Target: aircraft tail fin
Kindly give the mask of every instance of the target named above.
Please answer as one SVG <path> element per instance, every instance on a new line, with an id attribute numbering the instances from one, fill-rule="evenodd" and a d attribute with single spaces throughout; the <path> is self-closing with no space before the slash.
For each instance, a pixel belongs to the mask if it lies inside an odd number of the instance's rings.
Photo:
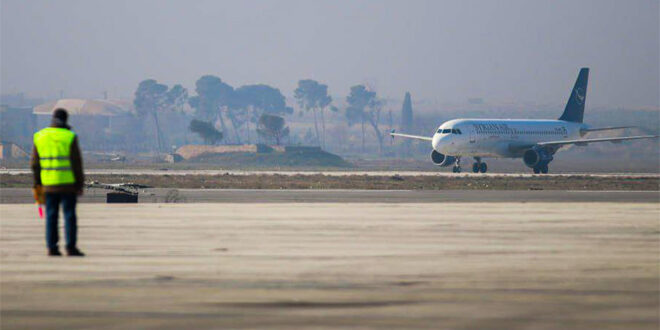
<path id="1" fill-rule="evenodd" d="M 567 103 L 564 111 L 559 120 L 581 123 L 583 122 L 584 108 L 586 100 L 587 88 L 588 82 L 589 68 L 582 68 L 579 73 L 579 74 Z"/>

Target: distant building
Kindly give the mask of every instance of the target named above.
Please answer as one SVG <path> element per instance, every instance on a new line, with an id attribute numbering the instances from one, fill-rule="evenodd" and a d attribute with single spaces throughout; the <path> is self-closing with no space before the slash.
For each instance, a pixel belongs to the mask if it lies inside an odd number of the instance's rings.
<path id="1" fill-rule="evenodd" d="M 153 117 L 149 116 L 140 117 L 136 113 L 132 100 L 71 99 L 62 99 L 35 106 L 32 112 L 36 118 L 35 131 L 49 125 L 53 110 L 60 108 L 66 109 L 70 115 L 69 123 L 73 129 L 80 137 L 81 146 L 85 151 L 138 152 L 155 150 L 157 146 L 156 129 Z M 171 111 L 164 111 L 157 116 L 164 141 L 162 145 L 178 145 L 189 144 L 194 137 L 188 130 L 188 125 L 190 121 L 189 114 Z"/>
<path id="2" fill-rule="evenodd" d="M 76 133 L 80 135 L 83 148 L 97 150 L 116 149 L 118 145 L 128 143 L 128 136 L 142 129 L 135 120 L 133 104 L 130 102 L 119 100 L 77 99 L 60 99 L 33 107 L 33 113 L 36 117 L 36 129 L 47 127 L 50 123 L 52 112 L 58 108 L 66 109 L 70 116 L 69 123 Z"/>
<path id="3" fill-rule="evenodd" d="M 132 103 L 119 100 L 76 99 L 62 99 L 42 104 L 34 107 L 33 112 L 37 117 L 39 126 L 47 126 L 53 111 L 58 108 L 62 108 L 67 110 L 71 119 L 71 125 L 75 127 L 77 122 L 86 126 L 92 124 L 93 121 L 95 131 L 98 132 L 98 129 L 107 129 L 113 124 L 113 121 L 119 121 L 119 124 L 123 124 L 121 121 L 122 117 L 128 117 L 132 116 L 134 112 Z"/>

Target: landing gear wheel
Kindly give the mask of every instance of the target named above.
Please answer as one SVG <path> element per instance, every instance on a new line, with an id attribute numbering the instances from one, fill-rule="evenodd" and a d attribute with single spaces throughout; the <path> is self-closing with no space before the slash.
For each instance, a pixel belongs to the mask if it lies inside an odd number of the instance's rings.
<path id="1" fill-rule="evenodd" d="M 544 165 L 540 168 L 540 172 L 543 174 L 547 174 L 549 170 L 547 163 L 546 165 Z"/>
<path id="2" fill-rule="evenodd" d="M 539 174 L 541 172 L 540 169 L 541 168 L 535 167 L 534 166 L 533 171 L 535 174 Z"/>
<path id="3" fill-rule="evenodd" d="M 472 169 L 473 173 L 478 173 L 480 170 L 480 164 L 476 162 L 472 164 L 474 165 L 473 166 Z"/>
<path id="4" fill-rule="evenodd" d="M 457 156 L 455 162 L 455 163 L 452 170 L 454 174 L 455 173 L 459 173 L 461 172 L 461 168 L 460 164 L 461 158 L 460 156 Z"/>
<path id="5" fill-rule="evenodd" d="M 483 162 L 479 164 L 479 169 L 478 167 L 479 172 L 484 173 L 488 172 L 487 171 L 487 164 L 484 162 Z"/>

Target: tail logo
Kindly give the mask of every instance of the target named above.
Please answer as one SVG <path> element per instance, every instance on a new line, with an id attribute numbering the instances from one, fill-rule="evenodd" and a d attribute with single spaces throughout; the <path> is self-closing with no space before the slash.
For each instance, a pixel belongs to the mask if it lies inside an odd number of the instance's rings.
<path id="1" fill-rule="evenodd" d="M 585 99 L 584 90 L 584 89 L 579 87 L 575 89 L 576 102 L 580 105 L 582 105 L 583 104 Z"/>

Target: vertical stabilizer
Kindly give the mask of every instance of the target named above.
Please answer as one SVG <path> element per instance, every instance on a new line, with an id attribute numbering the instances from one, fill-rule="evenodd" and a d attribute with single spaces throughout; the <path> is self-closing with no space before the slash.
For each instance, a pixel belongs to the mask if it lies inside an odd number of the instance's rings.
<path id="1" fill-rule="evenodd" d="M 578 77 L 576 81 L 563 113 L 559 120 L 581 123 L 583 122 L 584 109 L 586 100 L 587 88 L 588 82 L 589 68 L 582 68 L 579 73 Z"/>

